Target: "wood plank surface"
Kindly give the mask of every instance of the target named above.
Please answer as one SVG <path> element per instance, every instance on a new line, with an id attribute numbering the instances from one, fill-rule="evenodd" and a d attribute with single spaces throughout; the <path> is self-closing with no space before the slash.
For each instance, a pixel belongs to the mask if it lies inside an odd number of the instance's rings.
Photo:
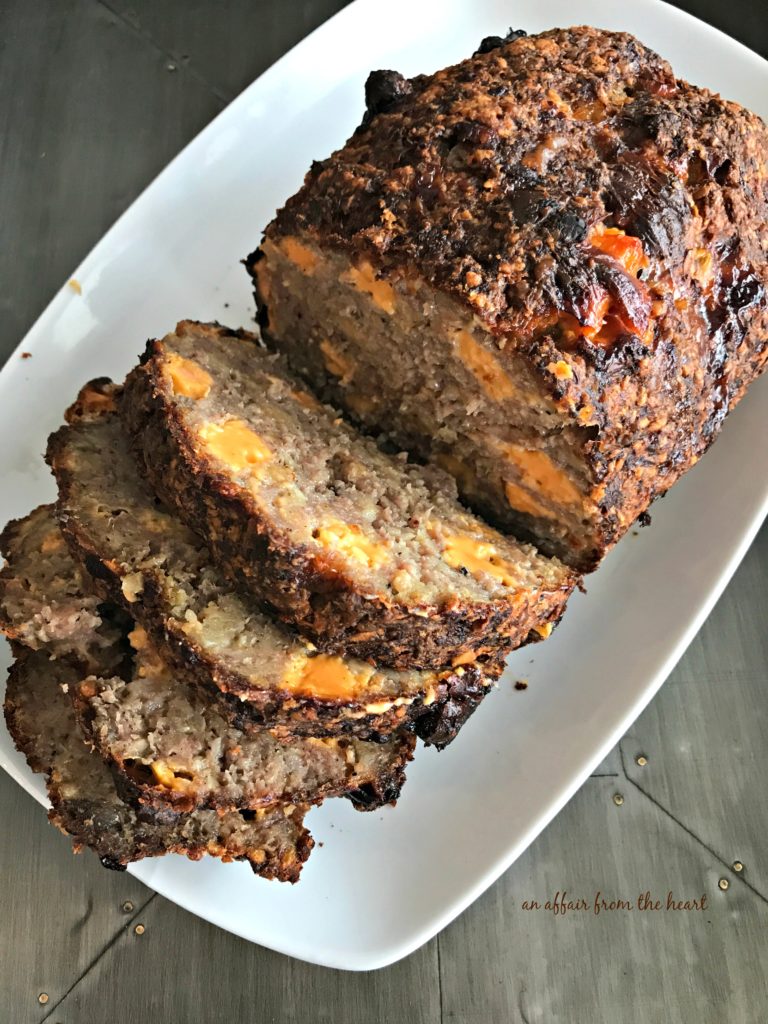
<path id="1" fill-rule="evenodd" d="M 768 611 L 768 534 L 765 528 L 703 630 L 652 704 L 564 811 L 494 887 L 440 936 L 404 962 L 363 976 L 311 967 L 243 942 L 170 905 L 127 875 L 105 872 L 89 853 L 73 859 L 68 841 L 48 826 L 44 811 L 4 775 L 0 781 L 0 1024 L 91 1024 L 262 1022 L 522 1022 L 526 1024 L 756 1024 L 767 1019 L 766 944 L 768 810 L 762 782 L 768 769 L 765 624 Z M 64 279 L 119 214 L 179 149 L 261 70 L 345 3 L 328 0 L 0 0 L 0 219 L 6 244 L 0 248 L 0 358 L 9 353 Z M 522 909 L 523 900 L 545 901 L 564 889 L 589 901 L 596 891 L 634 901 L 645 889 L 664 900 L 669 889 L 682 899 L 707 895 L 708 911 L 579 911 L 564 915 Z M 758 49 L 768 50 L 768 18 L 763 4 L 693 0 L 682 4 Z"/>

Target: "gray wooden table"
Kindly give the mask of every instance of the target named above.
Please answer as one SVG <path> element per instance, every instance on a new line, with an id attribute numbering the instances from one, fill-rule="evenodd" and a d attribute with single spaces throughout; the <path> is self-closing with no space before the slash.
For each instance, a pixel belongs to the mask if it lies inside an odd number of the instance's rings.
<path id="1" fill-rule="evenodd" d="M 68 841 L 48 826 L 43 810 L 0 772 L 0 1023 L 106 1024 L 282 1021 L 384 1022 L 510 1022 L 584 1024 L 757 1024 L 768 1020 L 768 912 L 767 805 L 768 527 L 760 535 L 710 619 L 656 699 L 575 798 L 501 880 L 440 936 L 405 961 L 377 973 L 354 975 L 312 967 L 248 944 L 176 908 L 128 876 L 106 872 L 90 854 L 73 859 Z M 279 55 L 344 4 L 332 0 L 0 0 L 0 358 L 6 357 L 70 271 L 153 176 L 232 98 Z M 565 890 L 574 897 L 602 893 L 634 900 L 645 890 L 660 899 L 708 897 L 705 911 L 607 912 L 597 915 L 523 910 L 524 901 L 544 901 Z M 763 5 L 741 0 L 719 3 L 692 0 L 682 5 L 767 54 L 768 18 Z"/>

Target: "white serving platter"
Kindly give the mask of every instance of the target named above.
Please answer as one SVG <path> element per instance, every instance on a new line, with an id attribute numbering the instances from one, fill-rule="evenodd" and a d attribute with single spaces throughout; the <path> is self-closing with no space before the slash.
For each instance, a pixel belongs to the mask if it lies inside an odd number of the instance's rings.
<path id="1" fill-rule="evenodd" d="M 435 935 L 482 893 L 530 844 L 624 733 L 663 682 L 711 610 L 768 512 L 768 444 L 754 442 L 767 436 L 768 380 L 759 382 L 729 420 L 714 450 L 653 510 L 653 526 L 625 539 L 574 599 L 560 628 L 546 644 L 514 654 L 499 692 L 492 695 L 445 753 L 420 751 L 397 809 L 362 815 L 344 801 L 331 801 L 308 818 L 319 847 L 295 887 L 255 879 L 247 866 L 173 856 L 132 866 L 132 874 L 177 904 L 246 939 L 313 963 L 351 970 L 376 969 L 402 958 Z M 48 435 L 86 377 L 125 374 L 149 336 L 165 334 L 181 318 L 220 319 L 233 325 L 250 324 L 253 312 L 248 279 L 238 261 L 254 248 L 274 210 L 298 185 L 311 159 L 324 157 L 346 138 L 361 117 L 364 79 L 371 68 L 394 68 L 408 75 L 439 68 L 470 53 L 485 34 L 504 34 L 510 25 L 531 31 L 582 23 L 632 32 L 672 61 L 678 74 L 768 115 L 768 64 L 738 43 L 658 0 L 516 0 L 388 0 L 384 19 L 379 0 L 357 0 L 295 48 L 255 82 L 180 154 L 111 229 L 74 273 L 83 294 L 64 285 L 0 373 L 0 524 L 53 497 L 54 488 L 41 456 Z M 0 765 L 42 804 L 46 803 L 42 781 L 28 770 L 4 729 L 0 729 Z M 526 693 L 515 692 L 510 682 L 520 675 L 532 681 Z M 1 669 L 10 657 L 4 643 L 0 648 Z"/>

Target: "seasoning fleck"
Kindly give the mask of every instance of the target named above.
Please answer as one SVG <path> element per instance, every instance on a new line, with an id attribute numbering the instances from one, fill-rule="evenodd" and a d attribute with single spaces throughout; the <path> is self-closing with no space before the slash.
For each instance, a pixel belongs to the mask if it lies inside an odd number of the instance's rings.
<path id="1" fill-rule="evenodd" d="M 71 278 L 68 283 L 69 288 L 78 295 L 82 295 L 82 288 L 78 280 L 74 278 Z"/>
<path id="2" fill-rule="evenodd" d="M 523 691 L 527 689 L 529 685 L 527 679 L 517 679 L 514 684 L 514 689 L 519 691 Z"/>
<path id="3" fill-rule="evenodd" d="M 33 355 L 29 352 L 25 352 L 27 351 L 21 353 L 21 358 L 24 360 L 30 359 Z"/>

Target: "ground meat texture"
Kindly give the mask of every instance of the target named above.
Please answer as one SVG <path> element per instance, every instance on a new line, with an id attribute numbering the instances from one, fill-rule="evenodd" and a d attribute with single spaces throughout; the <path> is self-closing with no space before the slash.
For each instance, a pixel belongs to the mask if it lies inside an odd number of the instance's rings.
<path id="1" fill-rule="evenodd" d="M 241 813 L 235 812 L 198 811 L 192 814 L 157 813 L 148 808 L 137 812 L 118 795 L 112 776 L 101 758 L 88 749 L 79 735 L 72 704 L 62 688 L 75 685 L 80 677 L 78 670 L 65 661 L 51 661 L 43 651 L 29 652 L 22 650 L 9 675 L 4 707 L 6 723 L 14 741 L 34 771 L 45 774 L 51 807 L 48 818 L 63 832 L 72 837 L 76 852 L 85 846 L 93 850 L 107 868 L 122 869 L 132 861 L 178 852 L 196 860 L 207 854 L 226 861 L 247 860 L 259 876 L 295 883 L 314 843 L 302 823 L 304 808 L 293 807 Z"/>
<path id="2" fill-rule="evenodd" d="M 171 671 L 155 653 L 144 631 L 112 605 L 99 605 L 101 620 L 110 624 L 108 637 L 101 625 L 96 639 L 77 628 L 63 654 L 56 641 L 41 644 L 47 655 L 63 658 L 81 670 L 80 682 L 68 688 L 86 738 L 112 768 L 122 794 L 136 803 L 188 812 L 198 808 L 254 809 L 279 803 L 312 804 L 332 796 L 348 796 L 359 810 L 375 809 L 396 799 L 404 782 L 404 767 L 414 754 L 414 734 L 403 730 L 383 744 L 347 738 L 291 738 L 282 742 L 263 729 L 246 734 L 230 725 L 210 702 Z M 92 590 L 66 548 L 51 506 L 43 506 L 16 523 L 5 550 L 8 562 L 3 579 L 13 593 L 23 581 L 27 600 L 14 610 L 14 636 L 37 636 L 34 627 L 50 604 L 49 589 L 66 594 L 72 622 L 78 623 L 85 617 L 77 612 L 94 604 Z M 52 577 L 50 560 L 40 556 L 40 541 L 56 552 L 56 574 Z"/>
<path id="3" fill-rule="evenodd" d="M 0 550 L 8 562 L 0 574 L 0 629 L 9 639 L 35 650 L 43 648 L 53 657 L 77 657 L 85 667 L 103 664 L 109 650 L 119 659 L 121 655 L 117 642 L 123 633 L 113 613 L 105 614 L 96 594 L 85 592 L 82 575 L 74 564 L 61 534 L 51 506 L 40 506 L 25 518 L 8 523 L 0 536 Z"/>
<path id="4" fill-rule="evenodd" d="M 457 503 L 452 477 L 385 453 L 309 394 L 276 357 L 265 352 L 249 334 L 186 321 L 162 341 L 150 342 L 142 362 L 127 380 L 120 410 L 138 449 L 142 466 L 159 495 L 202 537 L 233 578 L 325 652 L 350 655 L 397 668 L 431 669 L 498 659 L 533 636 L 540 638 L 559 619 L 577 577 L 561 564 L 491 529 Z"/>
<path id="5" fill-rule="evenodd" d="M 455 476 L 462 496 L 497 525 L 527 537 L 580 569 L 591 569 L 639 515 L 701 457 L 768 357 L 768 135 L 760 118 L 718 96 L 676 79 L 668 63 L 627 34 L 572 27 L 495 43 L 456 66 L 408 81 L 392 72 L 372 76 L 365 120 L 342 149 L 312 166 L 301 189 L 269 224 L 261 248 L 245 261 L 255 281 L 262 335 L 328 400 L 344 408 L 366 428 L 439 463 Z"/>
<path id="6" fill-rule="evenodd" d="M 59 485 L 58 515 L 61 529 L 76 560 L 86 569 L 101 596 L 122 606 L 143 626 L 166 662 L 214 698 L 231 723 L 247 731 L 267 725 L 283 734 L 319 736 L 348 734 L 366 738 L 385 736 L 405 725 L 427 742 L 440 747 L 449 742 L 501 673 L 502 663 L 461 665 L 442 672 L 395 671 L 379 669 L 361 661 L 324 655 L 261 612 L 253 599 L 236 591 L 212 561 L 203 542 L 160 504 L 138 474 L 119 418 L 97 396 L 114 403 L 115 389 L 100 381 L 86 387 L 68 415 L 70 423 L 50 438 L 47 456 Z"/>
<path id="7" fill-rule="evenodd" d="M 412 756 L 415 738 L 406 731 L 383 743 L 344 738 L 293 737 L 282 742 L 265 729 L 247 734 L 232 726 L 213 705 L 178 679 L 153 651 L 143 630 L 136 628 L 130 636 L 137 649 L 132 679 L 89 677 L 75 689 L 76 701 L 87 736 L 119 776 L 124 791 L 132 794 L 139 803 L 185 811 L 202 808 L 251 809 L 282 803 L 318 803 L 327 797 L 348 795 L 358 809 L 373 810 L 397 799 L 404 781 L 404 766 Z"/>

